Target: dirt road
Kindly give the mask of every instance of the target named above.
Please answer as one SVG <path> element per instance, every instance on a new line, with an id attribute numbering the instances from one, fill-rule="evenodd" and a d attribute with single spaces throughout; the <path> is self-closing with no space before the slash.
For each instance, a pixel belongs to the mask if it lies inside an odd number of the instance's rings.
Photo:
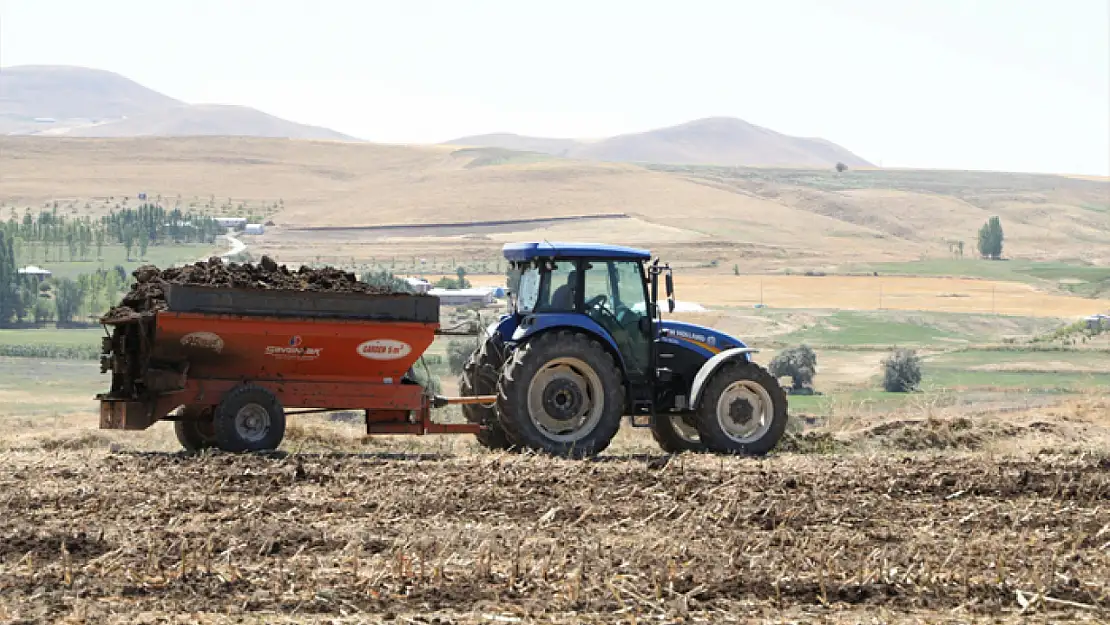
<path id="1" fill-rule="evenodd" d="M 484 454 L 418 459 L 377 455 L 210 457 L 77 451 L 46 454 L 36 451 L 5 453 L 0 475 L 0 621 L 57 622 L 67 617 L 95 622 L 686 623 L 728 623 L 771 618 L 807 622 L 988 622 L 1020 620 L 1023 609 L 1054 621 L 1110 619 L 1110 457 L 1042 455 L 1034 460 L 993 460 L 962 456 L 786 456 L 765 460 L 611 458 L 602 462 L 573 462 Z"/>

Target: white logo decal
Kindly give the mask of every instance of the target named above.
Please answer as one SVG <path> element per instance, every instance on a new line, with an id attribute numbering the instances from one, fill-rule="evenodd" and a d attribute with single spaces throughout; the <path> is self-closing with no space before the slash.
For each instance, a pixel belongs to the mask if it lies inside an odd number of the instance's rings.
<path id="1" fill-rule="evenodd" d="M 357 348 L 357 353 L 364 358 L 375 360 L 394 360 L 402 358 L 411 353 L 412 349 L 410 345 L 404 342 L 390 339 L 373 339 L 361 343 Z"/>
<path id="2" fill-rule="evenodd" d="M 220 354 L 225 344 L 219 335 L 209 332 L 195 332 L 185 335 L 180 339 L 180 343 L 184 346 L 210 350 Z"/>

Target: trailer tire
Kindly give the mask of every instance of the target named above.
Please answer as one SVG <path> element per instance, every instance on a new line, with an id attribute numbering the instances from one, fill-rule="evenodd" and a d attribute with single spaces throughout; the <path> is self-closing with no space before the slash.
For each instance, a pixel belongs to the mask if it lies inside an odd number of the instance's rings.
<path id="1" fill-rule="evenodd" d="M 220 449 L 230 452 L 249 452 L 274 450 L 279 446 L 284 436 L 286 421 L 284 409 L 277 397 L 267 389 L 252 385 L 242 385 L 228 392 L 217 407 L 215 413 L 214 426 L 217 442 Z"/>
<path id="2" fill-rule="evenodd" d="M 184 449 L 191 452 L 199 451 L 217 446 L 217 442 L 213 422 L 212 410 L 210 406 L 187 405 L 182 407 L 177 419 L 174 423 L 174 428 L 177 439 Z"/>
<path id="3" fill-rule="evenodd" d="M 461 396 L 490 395 L 497 393 L 497 381 L 504 359 L 499 355 L 504 348 L 495 335 L 484 341 L 482 345 L 473 352 L 465 364 L 459 379 L 459 392 Z M 495 407 L 475 404 L 464 404 L 461 408 L 467 422 L 481 424 L 482 430 L 474 436 L 480 445 L 488 449 L 501 451 L 515 449 L 497 418 Z"/>
<path id="4" fill-rule="evenodd" d="M 705 446 L 701 442 L 693 419 L 680 415 L 659 414 L 655 417 L 650 428 L 654 440 L 664 452 L 673 454 L 705 451 Z"/>
<path id="5" fill-rule="evenodd" d="M 597 341 L 581 333 L 570 331 L 554 331 L 542 334 L 516 349 L 503 370 L 498 387 L 498 419 L 510 439 L 525 448 L 556 456 L 578 458 L 595 456 L 607 448 L 620 427 L 625 405 L 625 392 L 622 374 L 610 353 Z M 571 434 L 561 434 L 548 430 L 573 425 L 578 424 Z"/>
<path id="6" fill-rule="evenodd" d="M 765 455 L 775 447 L 784 434 L 788 419 L 786 394 L 776 379 L 762 367 L 753 362 L 733 362 L 724 365 L 714 374 L 707 385 L 697 408 L 696 419 L 699 438 L 709 451 L 720 454 Z M 752 421 L 757 410 L 761 413 L 758 422 Z"/>

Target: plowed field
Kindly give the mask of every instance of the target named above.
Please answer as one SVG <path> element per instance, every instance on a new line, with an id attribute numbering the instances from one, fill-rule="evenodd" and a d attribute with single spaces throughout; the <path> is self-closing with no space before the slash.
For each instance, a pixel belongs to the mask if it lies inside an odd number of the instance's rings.
<path id="1" fill-rule="evenodd" d="M 246 456 L 13 450 L 0 463 L 0 620 L 7 622 L 314 622 L 467 623 L 991 622 L 1028 619 L 1106 621 L 1110 608 L 1110 458 L 1079 453 L 1004 459 L 959 454 L 785 455 L 767 459 L 613 457 L 583 462 L 470 453 L 451 457 L 343 454 Z"/>

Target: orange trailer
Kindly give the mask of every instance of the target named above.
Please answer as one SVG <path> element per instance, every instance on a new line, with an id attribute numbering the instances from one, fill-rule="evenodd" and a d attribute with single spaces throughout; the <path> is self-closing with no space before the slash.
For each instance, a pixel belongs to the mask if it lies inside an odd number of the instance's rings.
<path id="1" fill-rule="evenodd" d="M 165 288 L 167 309 L 146 315 L 137 314 L 101 320 L 112 334 L 103 341 L 102 372 L 112 371 L 112 390 L 100 395 L 100 429 L 146 429 L 161 419 L 174 421 L 178 439 L 186 449 L 217 447 L 231 451 L 275 449 L 284 436 L 286 408 L 304 411 L 364 410 L 368 434 L 478 433 L 478 424 L 439 424 L 431 420 L 431 409 L 454 403 L 491 403 L 495 397 L 448 398 L 430 395 L 408 375 L 439 332 L 439 301 L 435 296 L 403 294 L 385 295 L 241 289 L 170 285 Z"/>

